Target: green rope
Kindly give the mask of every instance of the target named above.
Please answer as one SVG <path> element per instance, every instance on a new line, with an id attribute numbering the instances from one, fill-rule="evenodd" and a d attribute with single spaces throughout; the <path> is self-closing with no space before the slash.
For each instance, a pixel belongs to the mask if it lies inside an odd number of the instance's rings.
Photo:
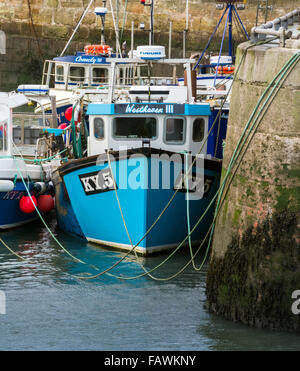
<path id="1" fill-rule="evenodd" d="M 211 244 L 213 233 L 213 227 L 214 229 L 216 219 L 220 211 L 220 208 L 217 208 L 212 222 L 208 231 L 204 239 L 198 249 L 188 263 L 180 270 L 173 275 L 165 278 L 156 278 L 157 280 L 166 281 L 174 278 L 184 271 L 193 261 L 193 258 L 197 255 L 207 238 L 210 233 L 210 237 L 206 251 L 206 252 L 201 265 L 197 270 L 200 270 L 203 266 L 207 258 L 208 254 Z M 217 192 L 208 207 L 197 222 L 194 227 L 189 234 L 190 236 L 202 220 L 208 209 L 216 198 L 218 195 L 220 198 L 220 193 L 221 193 L 233 166 L 241 151 L 239 148 L 241 142 L 239 141 L 232 156 L 232 166 L 227 171 L 223 181 Z M 257 116 L 257 117 L 250 130 L 250 132 L 257 121 L 266 105 L 272 97 L 273 92 L 274 92 L 282 78 L 286 77 L 286 72 L 290 71 L 283 71 L 283 74 L 278 73 L 274 80 L 279 76 L 280 80 L 272 90 L 266 101 Z M 291 58 L 291 59 L 283 69 L 284 70 L 287 68 L 292 67 L 299 61 L 300 57 L 300 52 L 298 55 Z M 118 276 L 119 279 L 127 280 L 139 278 L 146 274 L 141 274 L 133 277 L 126 277 Z M 163 262 L 147 272 L 150 273 L 156 269 L 164 263 Z M 261 102 L 258 102 L 254 110 L 256 112 Z M 179 247 L 187 240 L 187 236 L 182 243 L 177 247 Z M 272 86 L 273 82 L 268 86 L 267 91 Z M 224 200 L 219 202 L 219 206 Z M 248 124 L 247 122 L 246 126 L 247 128 Z M 245 142 L 244 140 L 243 146 Z M 237 155 L 235 156 L 235 152 Z"/>
<path id="2" fill-rule="evenodd" d="M 148 275 L 159 267 L 167 261 L 182 245 L 193 232 L 203 218 L 206 213 L 216 199 L 216 198 L 220 193 L 224 186 L 231 171 L 231 167 L 227 172 L 222 184 L 205 211 L 195 225 L 188 235 L 176 249 L 171 253 L 169 257 L 152 269 L 146 272 Z M 220 209 L 215 213 L 213 221 L 205 237 L 197 251 L 188 263 L 179 271 L 174 275 L 170 277 L 165 278 L 161 278 L 158 280 L 167 280 L 171 279 L 175 277 L 180 273 L 182 273 L 184 269 L 186 269 L 193 260 L 193 258 L 197 255 L 207 238 L 210 232 L 210 239 L 206 251 L 205 256 L 200 267 L 196 270 L 200 270 L 203 266 L 205 262 L 208 255 L 209 250 L 211 243 L 212 235 L 211 231 L 216 219 Z M 235 154 L 237 151 L 237 156 L 233 155 L 232 166 L 238 157 L 238 156 L 241 151 L 240 146 L 240 140 L 237 146 L 236 145 Z M 132 277 L 114 276 L 120 279 L 126 280 L 140 278 L 146 274 L 142 274 Z M 258 102 L 256 107 L 254 111 L 254 115 L 259 106 L 260 102 Z M 288 63 L 288 67 L 293 67 L 293 63 Z M 299 59 L 299 57 L 294 57 L 297 58 L 294 62 L 295 65 Z M 272 85 L 273 81 L 267 89 L 267 92 Z M 260 116 L 262 110 L 261 109 L 257 118 Z M 286 76 L 285 72 L 281 78 Z M 281 74 L 279 73 L 274 80 Z M 267 100 L 269 101 L 270 96 Z M 274 90 L 273 88 L 272 94 Z"/>
<path id="3" fill-rule="evenodd" d="M 272 98 L 273 94 L 284 78 L 286 78 L 290 68 L 294 67 L 297 62 L 299 61 L 300 57 L 300 51 L 290 58 L 288 62 L 286 63 L 275 77 L 271 82 L 259 100 L 246 125 L 239 140 L 236 148 L 231 158 L 226 175 L 226 180 L 228 171 L 232 168 L 234 163 L 238 157 L 240 152 L 237 153 L 237 149 L 240 144 L 245 145 L 246 142 L 252 130 L 258 119 L 262 113 L 270 99 Z M 263 104 L 258 113 L 248 133 L 244 139 L 244 137 L 254 116 L 263 100 L 271 88 L 274 83 L 275 84 L 270 93 Z M 225 183 L 223 182 L 222 186 L 217 203 L 216 210 L 215 212 L 218 213 L 220 201 L 224 191 Z M 210 241 L 211 241 L 215 226 L 214 224 L 211 232 Z M 276 83 L 275 82 L 278 79 Z"/>
<path id="4" fill-rule="evenodd" d="M 26 191 L 31 200 L 32 204 L 33 204 L 38 215 L 46 228 L 54 240 L 62 249 L 62 250 L 78 262 L 85 264 L 87 264 L 74 256 L 67 250 L 64 247 L 57 239 L 53 233 L 48 226 L 37 207 L 33 200 L 30 192 L 28 188 L 21 172 L 17 164 L 17 161 L 15 161 L 15 162 L 17 169 L 17 170 L 22 181 Z"/>
<path id="5" fill-rule="evenodd" d="M 44 162 L 49 161 L 55 158 L 63 153 L 69 149 L 67 148 L 65 148 L 65 149 L 61 151 L 54 155 L 47 158 L 41 159 L 27 159 L 22 156 L 19 156 L 21 157 L 23 161 L 27 162 L 40 163 Z M 0 159 L 11 159 L 15 160 L 20 158 L 15 156 L 0 156 Z M 64 158 L 60 159 L 62 160 L 64 160 L 69 159 L 66 157 Z"/>
<path id="6" fill-rule="evenodd" d="M 192 234 L 215 201 L 218 194 L 218 191 L 214 196 L 207 208 L 199 219 L 194 227 L 186 237 L 169 256 L 154 268 L 140 275 L 132 277 L 125 277 L 113 275 L 114 277 L 125 280 L 139 278 L 145 275 L 150 275 L 150 273 L 157 269 L 169 260 L 179 249 L 186 241 L 191 234 Z M 178 190 L 177 189 L 161 213 L 141 239 L 137 243 L 126 255 L 127 257 L 131 253 L 140 242 L 149 234 L 152 229 L 157 223 L 166 210 L 169 206 L 173 200 Z M 267 41 L 259 42 L 253 45 L 250 45 L 244 52 L 234 78 L 235 79 L 247 52 L 247 50 L 257 45 L 265 44 L 271 42 L 277 38 L 277 36 Z M 198 153 L 201 153 L 201 151 L 216 123 L 222 110 L 225 101 L 224 101 L 218 114 L 200 149 Z M 98 277 L 107 272 L 111 269 L 104 270 L 106 271 L 101 272 L 96 275 L 87 277 L 77 277 L 83 279 L 93 279 Z M 203 245 L 209 233 L 207 233 L 200 247 Z M 156 278 L 154 279 L 161 280 L 166 280 L 170 278 Z M 189 172 L 196 160 L 195 158 L 188 171 Z M 205 261 L 204 259 L 200 267 L 201 268 L 196 268 L 197 270 L 201 269 Z M 184 269 L 189 265 L 191 261 L 189 261 L 187 265 L 182 269 Z M 232 85 L 231 86 L 227 94 L 229 95 Z M 208 249 L 207 251 L 205 257 L 206 260 Z M 209 230 L 211 231 L 212 225 Z M 151 278 L 154 278 L 152 275 Z M 194 256 L 196 256 L 196 252 Z M 174 276 L 171 277 L 174 278 Z"/>
<path id="7" fill-rule="evenodd" d="M 228 175 L 231 171 L 228 169 L 225 177 L 222 184 L 205 211 L 202 215 L 189 234 L 175 250 L 170 255 L 170 256 L 161 263 L 151 270 L 145 273 L 138 276 L 132 277 L 124 277 L 114 276 L 123 279 L 134 279 L 146 275 L 144 274 L 148 274 L 153 271 L 159 267 L 175 253 L 186 240 L 193 232 L 203 218 L 207 211 L 211 206 L 214 202 L 216 198 L 220 193 L 227 179 Z M 180 273 L 191 263 L 192 259 L 180 270 L 171 277 L 165 278 L 157 278 L 155 279 L 162 280 L 169 280 L 167 279 L 173 278 Z M 209 232 L 211 231 L 212 227 L 218 213 L 219 212 L 215 213 L 213 222 L 210 227 L 208 232 L 207 233 L 205 238 L 197 251 L 194 255 L 194 257 L 196 256 L 207 237 Z M 233 166 L 241 151 L 240 149 L 237 153 L 237 155 L 233 158 L 232 165 Z M 245 52 L 249 49 L 248 48 L 252 47 L 256 45 L 266 43 L 264 42 L 260 43 L 258 43 L 249 47 L 245 50 Z M 105 271 L 106 272 L 107 272 L 117 265 L 119 264 L 117 263 Z M 100 275 L 104 273 L 104 272 L 102 272 L 98 275 L 97 275 L 93 277 L 97 277 Z M 204 259 L 201 266 L 202 267 L 205 261 L 205 259 Z M 206 256 L 207 256 L 208 250 L 207 248 L 206 252 Z M 221 199 L 220 203 L 221 205 L 223 201 Z M 240 143 L 238 143 L 237 147 L 238 147 Z M 296 62 L 296 64 L 298 60 L 297 58 Z M 123 259 L 120 260 L 124 260 L 125 256 Z M 269 40 L 269 42 L 271 41 L 273 40 Z M 243 58 L 245 54 L 244 52 Z M 83 280 L 83 277 L 79 277 L 82 278 Z M 127 253 L 126 256 L 128 255 Z"/>
<path id="8" fill-rule="evenodd" d="M 25 259 L 21 256 L 19 255 L 15 252 L 4 242 L 2 238 L 0 238 L 0 241 L 3 245 L 4 246 L 14 255 L 20 259 L 24 261 Z"/>

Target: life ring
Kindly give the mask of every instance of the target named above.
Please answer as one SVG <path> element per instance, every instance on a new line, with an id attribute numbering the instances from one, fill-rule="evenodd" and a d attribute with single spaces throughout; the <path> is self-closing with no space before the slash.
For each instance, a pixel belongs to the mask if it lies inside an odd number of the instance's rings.
<path id="1" fill-rule="evenodd" d="M 219 74 L 233 74 L 235 69 L 235 67 L 233 66 L 218 66 L 218 68 L 216 69 Z"/>
<path id="2" fill-rule="evenodd" d="M 92 55 L 104 54 L 108 54 L 109 52 L 110 46 L 108 45 L 88 45 L 84 47 L 84 50 L 85 54 Z"/>

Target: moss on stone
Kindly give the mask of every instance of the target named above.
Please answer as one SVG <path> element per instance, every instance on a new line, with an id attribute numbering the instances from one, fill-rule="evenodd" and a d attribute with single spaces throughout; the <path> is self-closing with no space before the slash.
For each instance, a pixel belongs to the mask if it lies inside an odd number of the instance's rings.
<path id="1" fill-rule="evenodd" d="M 283 187 L 277 185 L 276 188 L 277 195 L 275 209 L 278 211 L 283 210 L 288 207 L 291 211 L 296 211 L 300 209 L 300 187 L 290 188 Z"/>
<path id="2" fill-rule="evenodd" d="M 293 314 L 291 308 L 293 300 L 291 296 L 294 290 L 299 289 L 300 275 L 300 253 L 298 236 L 299 210 L 298 214 L 285 210 L 286 211 L 274 214 L 271 219 L 267 219 L 256 227 L 248 228 L 242 236 L 235 235 L 232 239 L 223 258 L 216 258 L 212 256 L 207 276 L 207 285 L 206 290 L 207 302 L 209 310 L 230 320 L 239 321 L 251 326 L 291 331 L 300 333 L 300 317 Z"/>
<path id="3" fill-rule="evenodd" d="M 234 225 L 238 225 L 240 221 L 240 216 L 242 211 L 240 209 L 236 209 L 234 212 L 233 216 L 233 220 L 232 221 Z"/>

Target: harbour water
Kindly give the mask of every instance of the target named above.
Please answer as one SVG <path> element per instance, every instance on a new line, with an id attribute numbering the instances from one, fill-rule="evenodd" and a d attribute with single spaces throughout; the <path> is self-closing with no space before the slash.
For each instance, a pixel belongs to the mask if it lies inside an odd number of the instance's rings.
<path id="1" fill-rule="evenodd" d="M 158 281 L 145 276 L 130 280 L 121 280 L 114 276 L 132 277 L 144 273 L 133 257 L 126 257 L 123 262 L 107 274 L 92 280 L 79 280 L 76 275 L 96 274 L 114 264 L 122 257 L 123 253 L 103 249 L 67 235 L 57 229 L 55 217 L 47 220 L 53 232 L 66 249 L 87 264 L 77 263 L 59 247 L 42 224 L 38 222 L 22 228 L 1 233 L 0 237 L 16 252 L 26 260 L 21 261 L 7 250 L 4 246 L 0 246 L 0 289 L 6 298 L 6 314 L 0 314 L 0 350 L 78 350 L 123 351 L 131 350 L 144 351 L 259 350 L 300 350 L 300 340 L 298 335 L 249 328 L 243 325 L 229 322 L 208 313 L 205 307 L 205 286 L 207 263 L 199 273 L 189 267 L 181 274 L 170 281 Z M 189 259 L 189 251 L 185 250 L 178 253 L 168 262 L 152 273 L 156 277 L 170 277 L 184 266 Z M 149 270 L 157 265 L 169 255 L 165 254 L 139 260 Z M 204 255 L 197 257 L 197 266 L 202 260 Z"/>

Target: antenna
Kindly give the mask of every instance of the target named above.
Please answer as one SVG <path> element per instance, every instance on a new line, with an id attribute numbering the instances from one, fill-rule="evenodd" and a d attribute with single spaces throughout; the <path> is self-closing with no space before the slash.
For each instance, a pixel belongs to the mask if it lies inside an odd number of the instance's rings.
<path id="1" fill-rule="evenodd" d="M 105 45 L 105 33 L 104 35 L 105 27 L 105 17 L 107 13 L 107 8 L 105 7 L 96 7 L 94 11 L 94 13 L 98 16 L 100 16 L 102 25 L 101 28 L 101 45 Z M 103 5 L 106 5 L 106 1 L 104 0 L 103 3 Z"/>
<path id="2" fill-rule="evenodd" d="M 185 58 L 186 50 L 186 40 L 189 27 L 189 0 L 186 0 L 186 19 L 185 28 L 183 34 L 183 58 Z"/>
<path id="3" fill-rule="evenodd" d="M 232 35 L 232 21 L 234 16 L 238 23 L 241 27 L 248 41 L 250 38 L 246 30 L 238 13 L 236 8 L 235 3 L 241 3 L 243 4 L 238 4 L 240 9 L 244 9 L 245 3 L 246 5 L 246 0 L 216 0 L 217 3 L 216 6 L 217 9 L 221 10 L 225 9 L 208 41 L 202 53 L 197 62 L 193 68 L 195 70 L 199 66 L 202 59 L 218 29 L 226 13 L 228 12 L 226 19 L 226 22 L 223 34 L 219 55 L 220 56 L 222 51 L 225 34 L 228 25 L 228 32 L 229 44 L 228 53 L 231 58 L 233 56 Z"/>
<path id="4" fill-rule="evenodd" d="M 150 22 L 149 39 L 149 45 L 155 44 L 154 43 L 154 21 L 153 17 L 154 11 L 154 0 L 150 0 L 150 3 L 146 3 L 145 0 L 140 0 L 140 3 L 145 6 L 149 6 L 150 8 Z M 141 29 L 143 29 L 145 28 L 140 26 Z M 142 22 L 141 25 L 144 25 Z"/>

